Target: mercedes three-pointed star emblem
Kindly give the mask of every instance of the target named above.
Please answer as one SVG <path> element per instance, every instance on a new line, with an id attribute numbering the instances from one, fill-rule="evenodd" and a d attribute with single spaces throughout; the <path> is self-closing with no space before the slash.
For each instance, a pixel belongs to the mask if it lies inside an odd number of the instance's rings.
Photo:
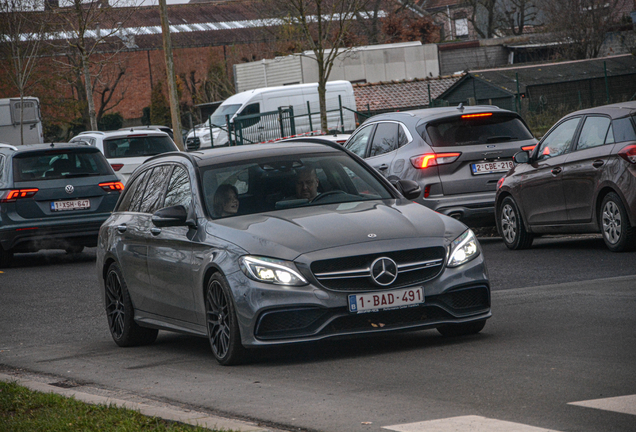
<path id="1" fill-rule="evenodd" d="M 372 262 L 370 270 L 372 279 L 375 283 L 381 286 L 387 286 L 392 284 L 396 280 L 398 273 L 397 264 L 391 259 L 387 257 L 381 257 Z"/>

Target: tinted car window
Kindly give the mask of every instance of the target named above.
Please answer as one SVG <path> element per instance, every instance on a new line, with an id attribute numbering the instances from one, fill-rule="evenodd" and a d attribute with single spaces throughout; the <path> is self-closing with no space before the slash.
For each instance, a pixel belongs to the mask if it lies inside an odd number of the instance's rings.
<path id="1" fill-rule="evenodd" d="M 577 145 L 577 150 L 585 149 L 602 145 L 604 144 L 611 121 L 606 117 L 600 117 L 594 116 L 592 117 L 587 117 L 581 130 Z"/>
<path id="2" fill-rule="evenodd" d="M 0 180 L 1 182 L 4 176 L 4 169 L 5 159 L 4 155 L 1 155 L 0 153 Z"/>
<path id="3" fill-rule="evenodd" d="M 351 139 L 346 145 L 346 148 L 359 156 L 363 158 L 366 157 L 366 151 L 370 136 L 373 130 L 373 125 L 370 125 L 359 130 Z"/>
<path id="4" fill-rule="evenodd" d="M 398 146 L 401 147 L 408 143 L 408 138 L 404 129 L 404 126 L 400 125 L 398 129 Z"/>
<path id="5" fill-rule="evenodd" d="M 287 160 L 264 158 L 230 166 L 204 167 L 202 175 L 202 183 L 209 214 L 216 218 L 219 212 L 214 207 L 217 191 L 227 195 L 228 185 L 239 190 L 238 183 L 248 184 L 244 194 L 239 191 L 240 206 L 237 214 L 250 214 L 310 205 L 319 205 L 329 203 L 352 203 L 360 201 L 392 198 L 391 194 L 381 182 L 366 169 L 348 156 L 330 154 L 322 156 L 290 156 Z M 296 192 L 295 188 L 297 176 L 309 167 L 314 169 L 319 180 L 318 191 L 320 195 L 312 202 L 295 196 Z"/>
<path id="6" fill-rule="evenodd" d="M 13 158 L 14 176 L 14 181 L 21 181 L 55 179 L 74 177 L 108 175 L 112 173 L 111 169 L 101 153 L 92 149 L 57 149 L 44 152 L 18 154 Z"/>
<path id="7" fill-rule="evenodd" d="M 164 206 L 166 207 L 178 205 L 182 205 L 187 208 L 191 204 L 192 194 L 188 175 L 186 170 L 179 166 L 174 168 L 171 176 L 166 195 Z"/>
<path id="8" fill-rule="evenodd" d="M 628 116 L 627 118 L 617 119 L 613 121 L 613 127 L 615 142 L 636 141 L 636 133 L 632 122 Z"/>
<path id="9" fill-rule="evenodd" d="M 138 211 L 144 213 L 152 213 L 162 208 L 166 189 L 166 184 L 173 166 L 167 165 L 163 166 L 155 167 L 149 175 L 142 200 Z"/>
<path id="10" fill-rule="evenodd" d="M 380 155 L 398 149 L 398 124 L 386 122 L 384 123 L 379 123 L 374 134 L 369 157 Z"/>
<path id="11" fill-rule="evenodd" d="M 107 158 L 122 158 L 131 157 L 150 156 L 176 150 L 175 146 L 168 136 L 131 136 L 129 137 L 105 140 L 104 143 L 104 153 Z"/>
<path id="12" fill-rule="evenodd" d="M 135 178 L 135 180 L 131 184 L 126 186 L 125 194 L 122 199 L 122 200 L 118 206 L 117 211 L 138 211 L 146 184 L 146 178 L 149 171 L 146 171 Z"/>
<path id="13" fill-rule="evenodd" d="M 537 154 L 539 159 L 543 159 L 560 155 L 566 152 L 570 146 L 575 132 L 581 119 L 579 118 L 574 118 L 565 121 L 558 126 L 547 135 L 541 143 Z"/>
<path id="14" fill-rule="evenodd" d="M 448 147 L 526 140 L 533 138 L 532 134 L 518 117 L 507 115 L 498 115 L 495 114 L 483 117 L 461 117 L 440 121 L 418 126 L 418 131 L 425 139 L 424 127 L 432 140 L 432 145 L 436 147 Z"/>

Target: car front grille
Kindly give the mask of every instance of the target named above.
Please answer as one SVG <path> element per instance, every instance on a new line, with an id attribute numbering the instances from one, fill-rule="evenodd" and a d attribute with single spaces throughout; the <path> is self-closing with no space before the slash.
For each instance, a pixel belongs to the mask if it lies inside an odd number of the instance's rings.
<path id="1" fill-rule="evenodd" d="M 442 272 L 445 256 L 445 251 L 443 247 L 426 248 L 406 250 L 346 257 L 316 261 L 311 264 L 311 269 L 315 277 L 325 288 L 336 291 L 380 290 L 397 288 L 425 282 L 438 276 Z M 397 264 L 397 277 L 391 284 L 384 286 L 375 283 L 371 274 L 371 265 L 376 259 L 384 257 L 389 258 Z"/>
<path id="2" fill-rule="evenodd" d="M 331 309 L 312 307 L 266 311 L 260 317 L 255 328 L 255 336 L 262 340 L 277 340 L 295 338 L 325 336 L 333 336 L 341 334 L 362 333 L 385 330 L 435 326 L 441 321 L 448 323 L 455 319 L 484 314 L 490 310 L 490 299 L 488 286 L 483 285 L 461 288 L 438 295 L 426 297 L 424 304 L 419 306 L 357 314 L 348 312 L 346 307 Z"/>
<path id="3" fill-rule="evenodd" d="M 186 139 L 186 150 L 191 151 L 198 150 L 200 147 L 200 138 L 196 137 L 191 137 Z"/>

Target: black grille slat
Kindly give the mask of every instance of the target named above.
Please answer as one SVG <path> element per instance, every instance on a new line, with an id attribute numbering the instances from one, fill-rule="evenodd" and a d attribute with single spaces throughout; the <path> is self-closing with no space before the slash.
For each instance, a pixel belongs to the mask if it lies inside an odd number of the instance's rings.
<path id="1" fill-rule="evenodd" d="M 489 307 L 489 295 L 487 287 L 479 287 L 477 288 L 463 289 L 450 292 L 434 297 L 440 302 L 447 306 L 448 308 L 459 311 L 475 309 L 481 309 Z"/>
<path id="2" fill-rule="evenodd" d="M 445 251 L 443 247 L 414 249 L 371 254 L 316 261 L 311 264 L 311 270 L 322 285 L 328 289 L 343 291 L 376 290 L 392 289 L 421 283 L 434 278 L 442 272 L 445 255 Z M 396 280 L 389 286 L 377 286 L 368 275 L 353 278 L 344 276 L 340 277 L 323 277 L 319 275 L 327 273 L 344 272 L 354 270 L 368 269 L 375 259 L 386 256 L 396 262 L 398 266 L 421 262 L 425 262 L 438 260 L 439 264 L 435 263 L 427 267 L 415 270 L 407 268 L 400 271 Z"/>

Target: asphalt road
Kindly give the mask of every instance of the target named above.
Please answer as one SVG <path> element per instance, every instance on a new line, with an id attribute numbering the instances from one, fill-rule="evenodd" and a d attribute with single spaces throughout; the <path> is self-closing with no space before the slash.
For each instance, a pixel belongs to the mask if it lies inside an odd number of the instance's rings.
<path id="1" fill-rule="evenodd" d="M 438 420 L 443 426 L 438 430 L 479 430 L 452 428 L 448 422 L 474 419 L 493 422 L 486 430 L 507 429 L 529 427 L 558 431 L 636 431 L 636 308 L 636 252 L 616 255 L 606 250 L 599 236 L 540 238 L 531 250 L 511 252 L 497 238 L 481 240 L 493 287 L 493 317 L 480 335 L 453 339 L 442 338 L 435 330 L 260 351 L 248 365 L 221 368 L 213 359 L 206 340 L 161 331 L 156 343 L 147 347 L 123 349 L 116 346 L 110 338 L 96 283 L 93 248 L 75 257 L 56 252 L 16 255 L 15 265 L 0 275 L 0 371 L 22 369 L 51 375 L 51 380 L 67 379 L 80 386 L 111 389 L 241 419 L 246 419 L 287 430 L 378 431 L 389 425 L 394 430 L 434 430 L 394 425 Z M 617 404 L 599 402 L 600 409 L 571 404 L 576 402 L 618 397 L 634 414 L 612 411 Z"/>

